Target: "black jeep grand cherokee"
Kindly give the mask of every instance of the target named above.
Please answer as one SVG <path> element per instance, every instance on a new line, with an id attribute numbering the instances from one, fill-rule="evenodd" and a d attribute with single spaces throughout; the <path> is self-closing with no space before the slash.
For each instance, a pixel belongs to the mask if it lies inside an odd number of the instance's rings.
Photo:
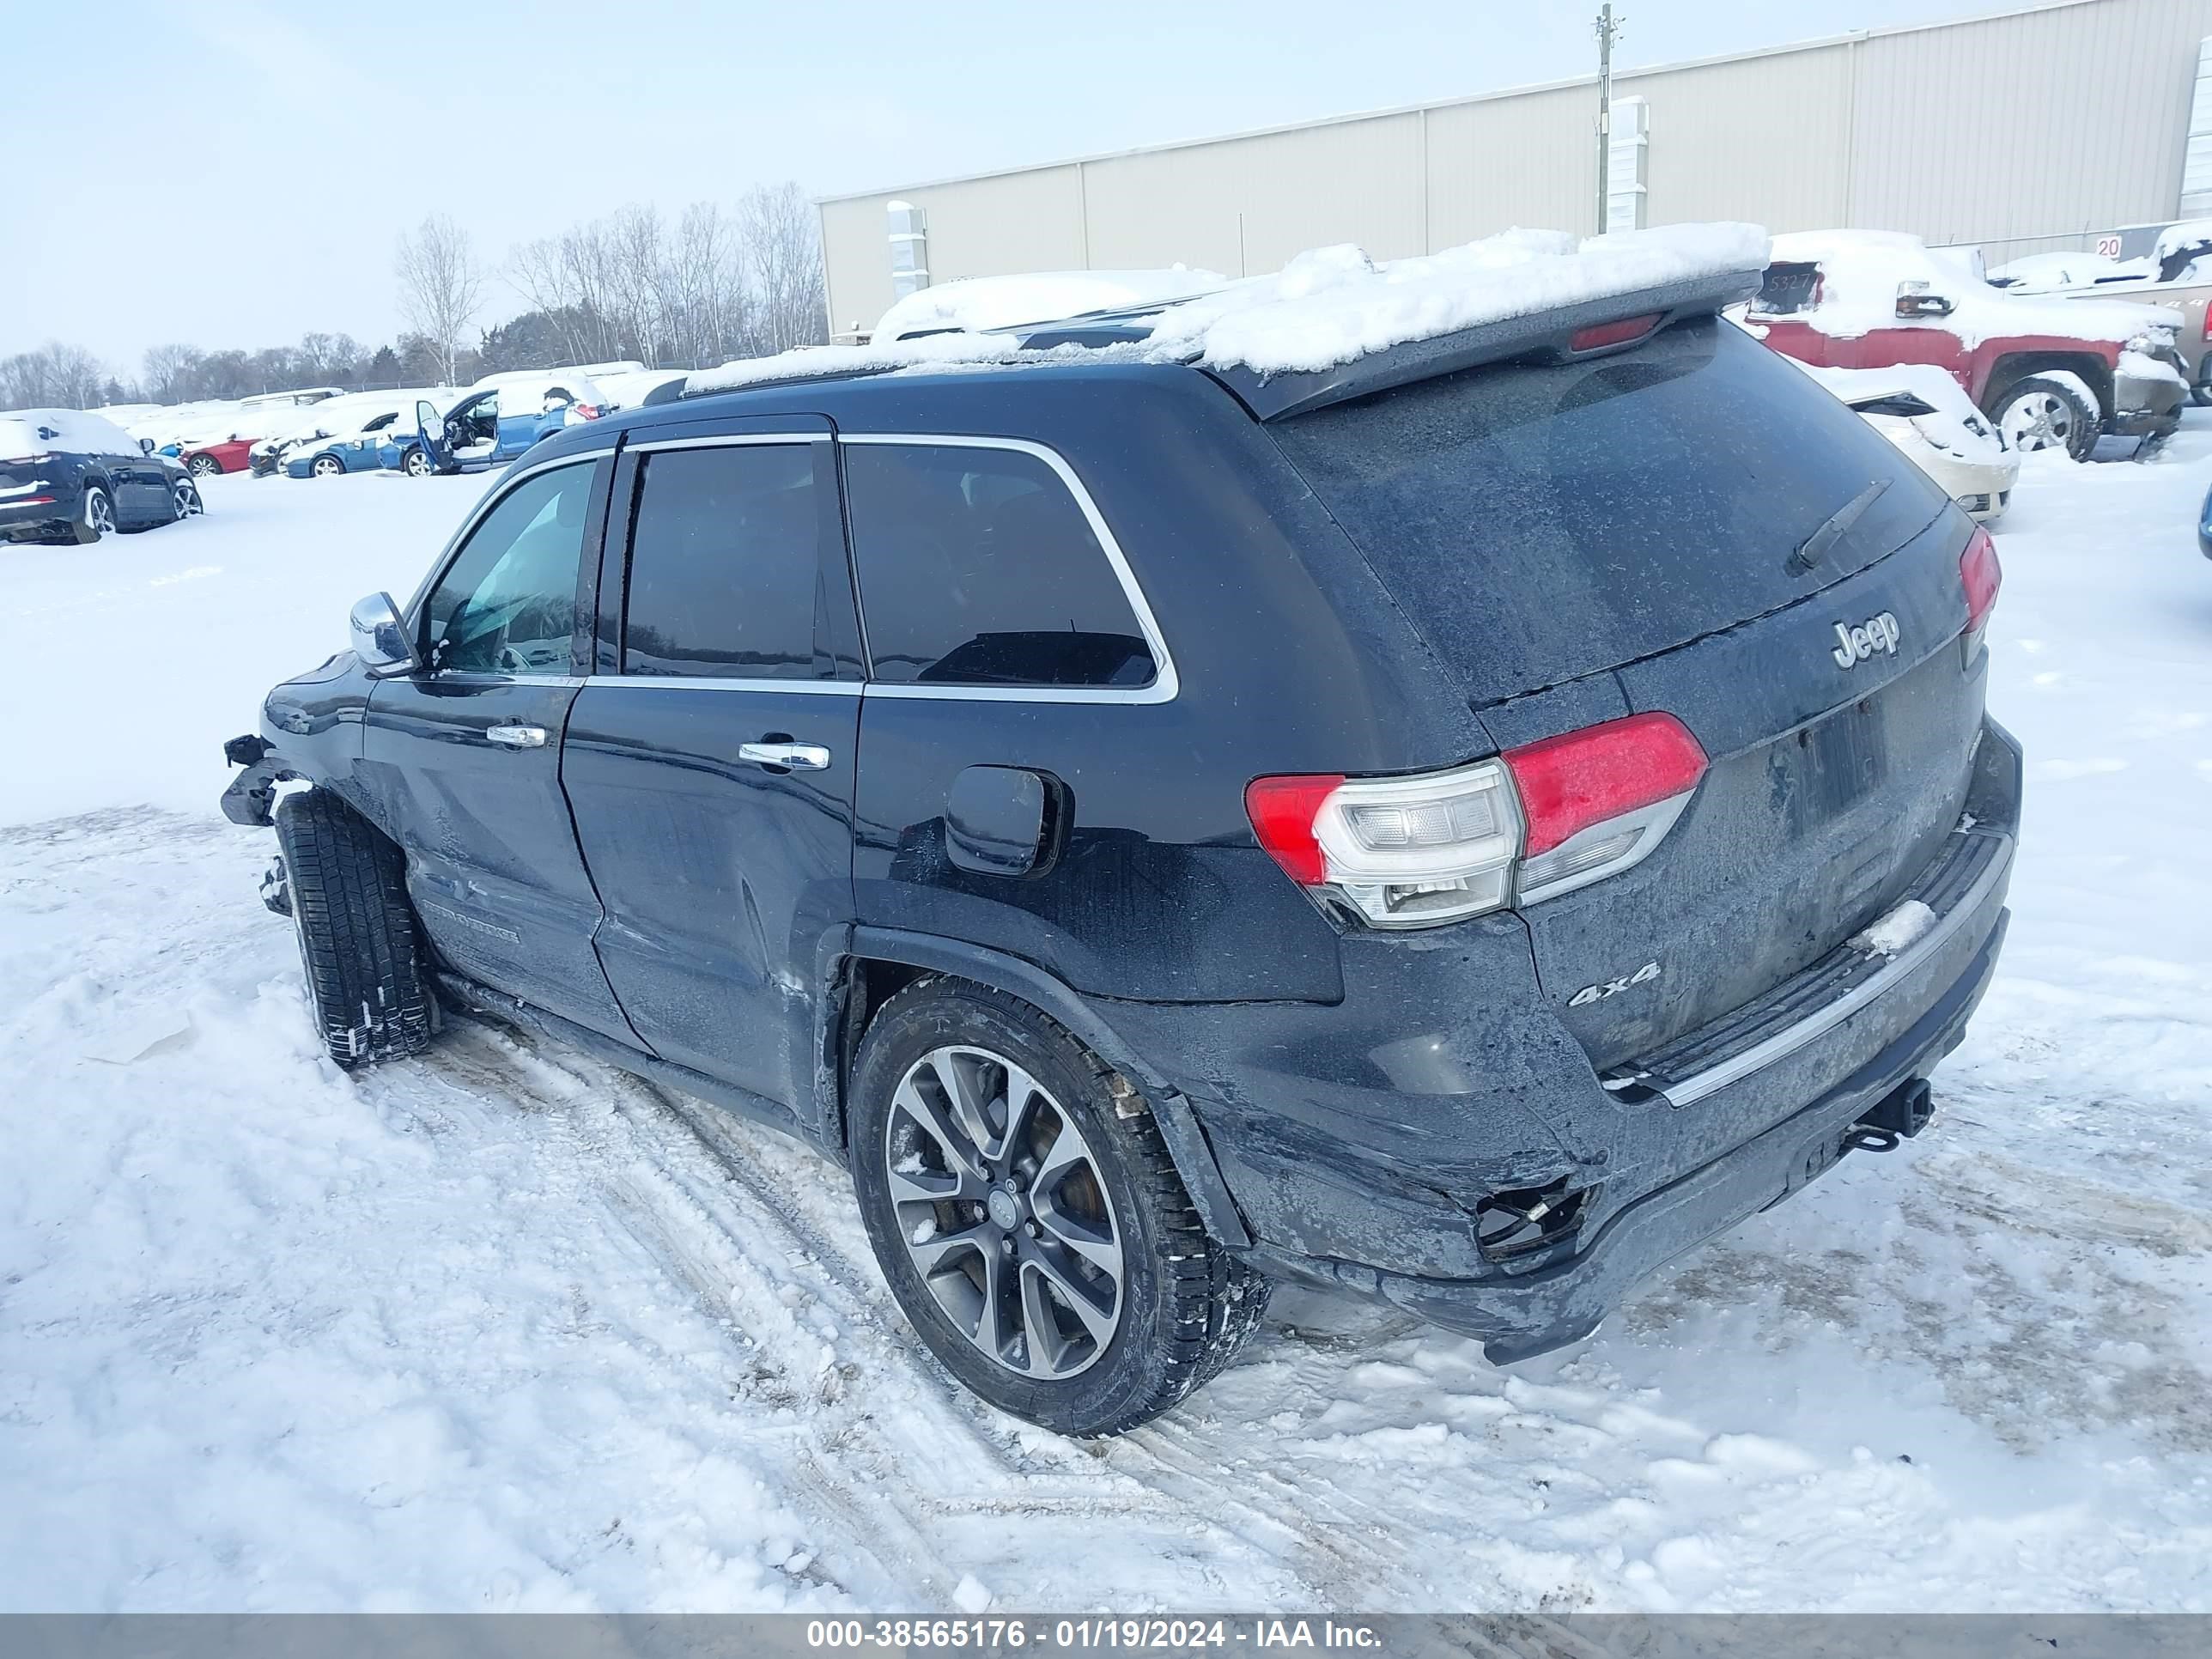
<path id="1" fill-rule="evenodd" d="M 1927 1072 L 1958 1040 L 1997 956 L 2019 796 L 2018 749 L 1984 714 L 1984 625 L 1999 580 L 1991 545 L 1911 464 L 1807 378 L 1716 314 L 1757 285 L 1756 271 L 1571 307 L 1275 377 L 1146 358 L 1142 313 L 1009 331 L 1000 366 L 793 380 L 649 408 L 549 439 L 491 491 L 404 610 L 379 594 L 356 609 L 353 651 L 271 692 L 225 811 L 279 832 L 272 905 L 294 915 L 322 1033 L 341 1066 L 411 1053 L 433 1040 L 444 1002 L 515 1020 L 803 1137 L 848 1165 L 884 1274 L 925 1342 L 969 1387 L 1008 1411 L 1075 1434 L 1133 1426 L 1216 1374 L 1252 1330 L 1277 1277 L 1383 1296 L 1513 1360 L 1579 1338 L 1655 1267 L 1796 1189 L 1851 1148 L 1890 1146 L 1927 1119 Z"/>

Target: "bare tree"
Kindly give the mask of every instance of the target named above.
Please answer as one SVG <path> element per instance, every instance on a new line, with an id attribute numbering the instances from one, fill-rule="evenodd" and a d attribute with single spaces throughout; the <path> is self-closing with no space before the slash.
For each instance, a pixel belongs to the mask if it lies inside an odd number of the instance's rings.
<path id="1" fill-rule="evenodd" d="M 0 407 L 52 407 L 81 409 L 96 407 L 103 401 L 103 383 L 106 378 L 106 369 L 88 350 L 77 346 L 52 341 L 43 347 L 0 360 Z"/>
<path id="2" fill-rule="evenodd" d="M 183 400 L 203 356 L 197 348 L 178 343 L 149 349 L 143 356 L 143 363 L 145 389 L 149 398 L 165 404 Z"/>
<path id="3" fill-rule="evenodd" d="M 772 352 L 827 340 L 823 258 L 817 216 L 796 183 L 788 182 L 776 186 L 756 186 L 739 202 L 738 218 L 764 346 Z"/>
<path id="4" fill-rule="evenodd" d="M 453 383 L 468 330 L 482 307 L 483 281 L 467 232 L 447 216 L 434 214 L 426 217 L 414 235 L 400 237 L 396 264 L 403 314 L 413 331 L 431 344 L 447 383 Z"/>

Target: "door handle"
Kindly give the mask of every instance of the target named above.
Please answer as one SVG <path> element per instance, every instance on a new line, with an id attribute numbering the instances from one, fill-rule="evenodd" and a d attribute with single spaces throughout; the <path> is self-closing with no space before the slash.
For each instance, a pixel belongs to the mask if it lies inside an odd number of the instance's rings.
<path id="1" fill-rule="evenodd" d="M 781 741 L 742 743 L 738 752 L 739 760 L 794 769 L 823 770 L 830 764 L 830 750 L 820 744 Z"/>
<path id="2" fill-rule="evenodd" d="M 490 743 L 517 750 L 544 748 L 547 743 L 548 734 L 544 727 L 533 725 L 495 725 L 487 729 L 485 735 Z"/>

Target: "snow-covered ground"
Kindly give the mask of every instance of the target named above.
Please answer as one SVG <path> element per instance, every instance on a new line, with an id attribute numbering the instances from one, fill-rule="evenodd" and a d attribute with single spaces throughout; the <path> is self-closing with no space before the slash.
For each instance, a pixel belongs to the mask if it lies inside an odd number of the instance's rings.
<path id="1" fill-rule="evenodd" d="M 253 901 L 269 840 L 219 818 L 220 740 L 250 727 L 258 691 L 339 646 L 347 605 L 366 589 L 409 590 L 478 482 L 213 480 L 207 519 L 93 548 L 0 552 L 0 1609 L 629 1608 L 1048 1607 L 2212 1609 L 2212 568 L 2195 551 L 2191 518 L 2212 473 L 2212 427 L 2196 426 L 2146 467 L 2032 458 L 1999 540 L 2008 576 L 1994 627 L 1994 706 L 2029 748 L 2031 790 L 2008 956 L 1969 1041 L 1939 1072 L 1936 1126 L 1897 1156 L 1863 1156 L 1658 1278 L 1582 1348 L 1500 1373 L 1473 1346 L 1388 1310 L 1285 1291 L 1237 1367 L 1179 1411 L 1118 1443 L 1077 1445 L 997 1416 L 948 1383 L 889 1308 L 841 1176 L 797 1147 L 569 1054 L 466 1024 L 426 1058 L 347 1079 L 316 1054 L 289 931 Z"/>

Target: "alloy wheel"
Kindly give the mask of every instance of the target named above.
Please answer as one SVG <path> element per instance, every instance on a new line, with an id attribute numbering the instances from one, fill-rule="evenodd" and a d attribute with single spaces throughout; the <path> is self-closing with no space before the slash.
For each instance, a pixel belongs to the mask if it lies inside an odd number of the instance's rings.
<path id="1" fill-rule="evenodd" d="M 204 504 L 194 485 L 187 478 L 174 481 L 172 490 L 174 516 L 179 520 L 204 512 Z"/>
<path id="2" fill-rule="evenodd" d="M 419 449 L 410 449 L 404 457 L 404 470 L 409 476 L 420 477 L 427 475 L 431 469 L 427 456 Z"/>
<path id="3" fill-rule="evenodd" d="M 2006 406 L 2002 423 L 2007 438 L 2016 450 L 2066 449 L 2073 434 L 2073 411 L 2064 400 L 2049 392 L 2034 392 Z"/>
<path id="4" fill-rule="evenodd" d="M 208 477 L 216 475 L 221 470 L 220 465 L 210 457 L 203 455 L 193 458 L 189 464 L 189 471 L 197 477 Z"/>
<path id="5" fill-rule="evenodd" d="M 313 477 L 325 478 L 338 476 L 343 470 L 342 465 L 333 459 L 324 457 L 315 460 L 311 468 Z"/>
<path id="6" fill-rule="evenodd" d="M 105 491 L 95 489 L 87 491 L 84 509 L 84 523 L 98 537 L 112 532 L 116 528 L 112 503 Z"/>
<path id="7" fill-rule="evenodd" d="M 1043 1085 L 1011 1059 L 975 1046 L 948 1046 L 933 1050 L 910 1066 L 895 1091 L 881 1151 L 899 1232 L 915 1270 L 946 1317 L 976 1348 L 1010 1371 L 1039 1380 L 1077 1376 L 1100 1358 L 1120 1324 L 1127 1296 L 1123 1236 L 1092 1150 L 1070 1114 Z"/>

